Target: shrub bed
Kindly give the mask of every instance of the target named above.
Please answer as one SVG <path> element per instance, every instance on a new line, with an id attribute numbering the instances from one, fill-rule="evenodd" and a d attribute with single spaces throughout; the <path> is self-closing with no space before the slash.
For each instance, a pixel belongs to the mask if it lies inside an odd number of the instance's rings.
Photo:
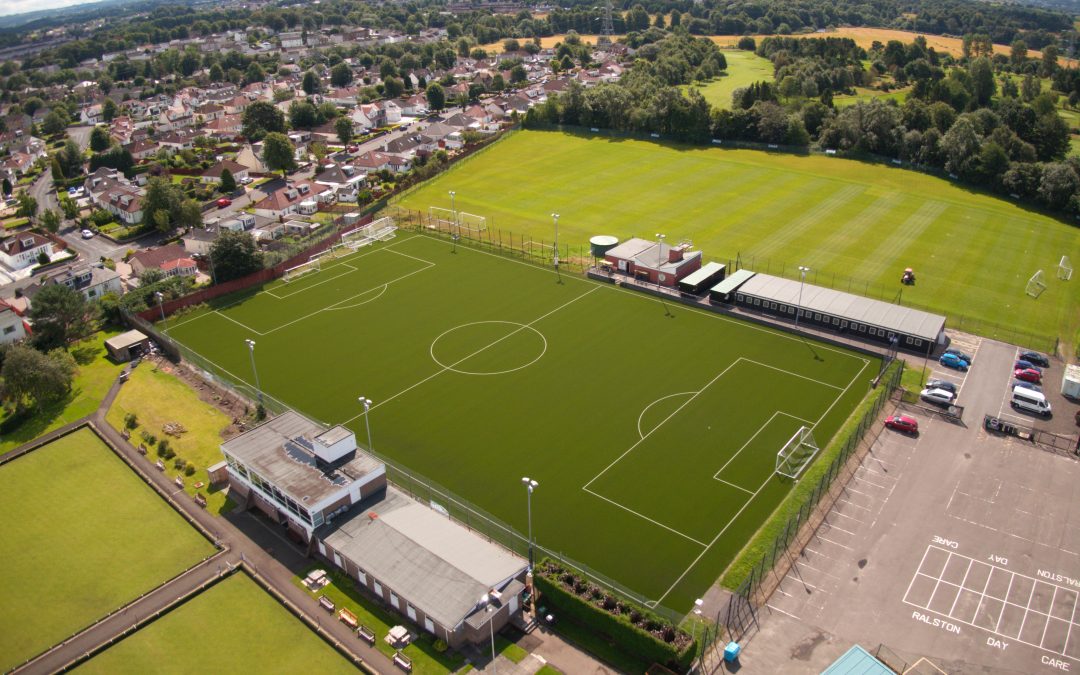
<path id="1" fill-rule="evenodd" d="M 534 583 L 542 595 L 545 603 L 575 622 L 589 626 L 609 638 L 617 648 L 622 649 L 649 664 L 658 663 L 678 672 L 686 672 L 695 655 L 695 648 L 693 638 L 673 624 L 644 608 L 615 596 L 585 579 L 575 572 L 549 559 L 543 559 L 534 570 Z"/>

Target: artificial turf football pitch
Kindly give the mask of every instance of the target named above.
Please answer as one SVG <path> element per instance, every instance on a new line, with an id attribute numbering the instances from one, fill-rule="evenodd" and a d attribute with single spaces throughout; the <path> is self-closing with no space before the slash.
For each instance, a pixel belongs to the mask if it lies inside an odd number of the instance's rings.
<path id="1" fill-rule="evenodd" d="M 168 334 L 249 388 L 254 381 L 245 339 L 254 339 L 258 375 L 264 392 L 319 421 L 350 425 L 363 445 L 367 437 L 358 396 L 371 398 L 370 427 L 376 452 L 437 482 L 523 532 L 528 529 L 522 475 L 540 482 L 532 500 L 533 530 L 538 546 L 579 561 L 662 606 L 682 611 L 715 580 L 789 490 L 792 482 L 775 474 L 777 452 L 801 425 L 811 426 L 822 448 L 865 394 L 881 363 L 865 355 L 813 342 L 577 276 L 570 276 L 414 232 L 400 231 L 396 238 L 324 264 L 321 270 L 286 283 L 282 281 L 167 321 Z"/>

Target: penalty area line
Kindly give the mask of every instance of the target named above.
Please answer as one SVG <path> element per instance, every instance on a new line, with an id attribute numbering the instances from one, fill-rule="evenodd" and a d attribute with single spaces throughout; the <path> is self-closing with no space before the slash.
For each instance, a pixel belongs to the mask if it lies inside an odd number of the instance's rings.
<path id="1" fill-rule="evenodd" d="M 651 523 L 682 537 L 705 548 L 706 544 L 675 529 L 651 518 L 629 508 L 604 496 L 592 491 L 587 488 L 583 488 L 586 492 L 611 504 Z"/>

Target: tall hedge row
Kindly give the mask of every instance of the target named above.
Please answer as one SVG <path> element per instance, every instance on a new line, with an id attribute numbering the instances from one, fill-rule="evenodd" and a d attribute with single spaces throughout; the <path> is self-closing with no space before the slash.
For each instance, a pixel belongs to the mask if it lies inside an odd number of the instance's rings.
<path id="1" fill-rule="evenodd" d="M 604 634 L 619 648 L 650 664 L 657 663 L 679 672 L 687 672 L 697 650 L 692 638 L 676 626 L 646 609 L 621 598 L 616 598 L 550 559 L 544 559 L 534 569 L 534 583 L 548 608 L 576 622 Z M 652 630 L 671 636 L 670 643 L 653 634 Z M 680 642 L 685 644 L 681 651 L 676 644 Z"/>

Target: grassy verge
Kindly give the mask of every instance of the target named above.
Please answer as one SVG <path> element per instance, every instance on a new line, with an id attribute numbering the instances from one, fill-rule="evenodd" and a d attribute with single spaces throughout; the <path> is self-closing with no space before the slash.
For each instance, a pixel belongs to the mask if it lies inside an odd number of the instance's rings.
<path id="1" fill-rule="evenodd" d="M 564 619 L 557 622 L 551 629 L 567 641 L 614 668 L 619 672 L 628 673 L 635 673 L 644 672 L 648 666 L 614 644 L 609 640 L 588 628 L 569 620 Z"/>
<path id="2" fill-rule="evenodd" d="M 495 644 L 496 652 L 516 664 L 520 664 L 529 655 L 527 651 L 513 642 L 500 635 L 495 635 Z"/>
<path id="3" fill-rule="evenodd" d="M 331 583 L 316 592 L 311 592 L 302 582 L 303 576 L 294 577 L 293 583 L 314 598 L 325 595 L 333 601 L 338 609 L 345 608 L 356 614 L 359 622 L 374 632 L 376 637 L 375 648 L 388 657 L 392 657 L 396 652 L 384 639 L 392 627 L 409 623 L 405 617 L 394 615 L 363 594 L 356 586 L 354 580 L 338 570 L 330 570 Z M 401 652 L 413 661 L 412 672 L 418 674 L 436 674 L 454 672 L 464 665 L 464 657 L 455 651 L 447 650 L 441 652 L 436 649 L 436 638 L 429 633 L 413 628 L 418 637 Z M 326 566 L 314 565 L 303 572 L 304 576 L 312 570 Z"/>
<path id="4" fill-rule="evenodd" d="M 104 341 L 116 335 L 120 331 L 102 331 L 68 348 L 79 366 L 68 396 L 58 402 L 40 407 L 33 416 L 5 435 L 0 442 L 0 453 L 5 452 L 57 428 L 91 414 L 98 408 L 122 367 L 107 360 Z"/>
<path id="5" fill-rule="evenodd" d="M 914 367 L 909 365 L 905 369 L 901 377 L 901 385 L 905 390 L 904 400 L 908 402 L 917 402 L 918 398 L 918 394 L 921 390 L 925 381 L 929 376 L 931 371 L 929 367 L 925 368 L 918 366 Z"/>
<path id="6" fill-rule="evenodd" d="M 783 531 L 787 523 L 803 506 L 809 499 L 823 476 L 849 439 L 856 431 L 860 421 L 867 412 L 873 408 L 878 398 L 889 395 L 884 384 L 866 396 L 855 409 L 827 447 L 805 473 L 794 488 L 739 554 L 721 577 L 720 584 L 726 588 L 735 589 L 745 580 Z M 896 368 L 902 367 L 903 361 L 897 360 L 890 365 L 882 379 L 882 383 L 888 382 Z"/>
<path id="7" fill-rule="evenodd" d="M 230 418 L 215 407 L 202 401 L 192 389 L 169 373 L 145 365 L 133 370 L 129 381 L 124 384 L 106 417 L 109 424 L 119 431 L 125 429 L 125 415 L 134 414 L 139 424 L 132 431 L 132 440 L 136 445 L 142 440 L 141 432 L 145 431 L 158 439 L 155 444 L 148 444 L 149 451 L 147 457 L 151 462 L 157 459 L 155 448 L 166 438 L 177 457 L 196 467 L 196 472 L 190 476 L 175 468 L 172 459 L 166 462 L 170 475 L 184 476 L 185 490 L 191 496 L 200 491 L 207 499 L 207 511 L 217 514 L 230 510 L 234 505 L 221 490 L 210 490 L 206 468 L 223 460 L 220 450 L 221 433 L 230 423 Z M 168 435 L 162 430 L 167 423 L 180 423 L 187 430 L 178 437 Z M 194 487 L 198 481 L 207 484 L 200 488 Z"/>

